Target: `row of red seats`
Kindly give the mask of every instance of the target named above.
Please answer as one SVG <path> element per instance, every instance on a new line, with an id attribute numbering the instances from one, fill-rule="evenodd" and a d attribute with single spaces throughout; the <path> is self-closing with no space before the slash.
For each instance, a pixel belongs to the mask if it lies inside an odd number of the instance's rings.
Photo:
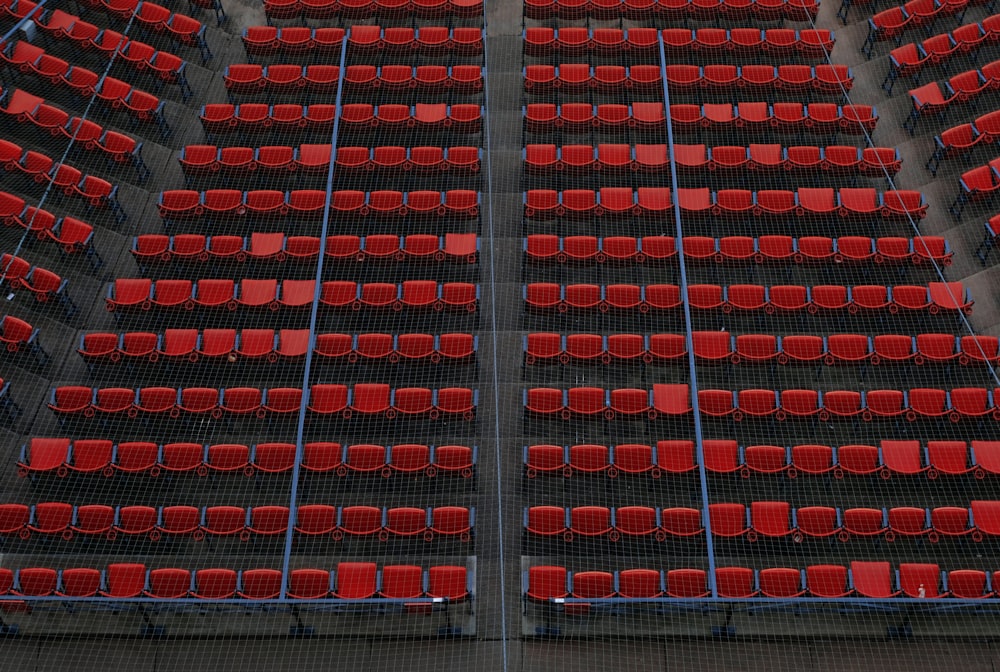
<path id="1" fill-rule="evenodd" d="M 721 15 L 738 22 L 755 22 L 778 21 L 785 19 L 793 21 L 806 21 L 817 16 L 819 3 L 814 0 L 526 0 L 524 10 L 525 16 L 532 19 L 547 19 L 555 17 L 563 19 L 580 19 L 588 16 L 597 19 L 618 20 L 624 17 L 631 20 L 650 21 L 654 16 L 672 21 L 685 21 L 688 17 L 698 20 L 717 22 Z"/>
<path id="2" fill-rule="evenodd" d="M 757 28 L 701 28 L 697 29 L 669 28 L 658 31 L 654 28 L 633 27 L 628 29 L 604 28 L 591 29 L 584 27 L 563 26 L 559 28 L 538 26 L 526 28 L 523 35 L 525 56 L 548 56 L 554 54 L 578 54 L 591 51 L 601 54 L 614 55 L 626 51 L 645 56 L 658 55 L 660 34 L 667 54 L 671 56 L 688 55 L 692 52 L 711 54 L 757 55 L 762 51 L 773 57 L 785 57 L 796 55 L 806 58 L 822 58 L 834 48 L 835 40 L 833 32 L 825 29 L 811 29 L 797 30 L 782 28 L 761 29 Z"/>
<path id="3" fill-rule="evenodd" d="M 0 139 L 0 161 L 5 171 L 15 173 L 34 183 L 54 186 L 65 195 L 85 199 L 91 207 L 109 207 L 113 210 L 120 212 L 120 205 L 117 200 L 117 186 L 99 177 L 85 173 L 67 164 L 58 162 L 49 155 L 32 150 L 26 150 L 16 143 L 6 140 Z"/>
<path id="4" fill-rule="evenodd" d="M 109 477 L 119 474 L 146 474 L 155 478 L 164 473 L 186 473 L 204 477 L 212 474 L 235 473 L 246 475 L 288 473 L 295 467 L 297 451 L 294 443 L 223 444 L 171 443 L 159 445 L 153 442 L 135 441 L 114 443 L 107 439 L 32 438 L 29 444 L 22 445 L 17 474 L 22 477 L 50 474 L 63 478 L 73 474 L 99 474 Z M 367 444 L 343 444 L 332 442 L 312 442 L 303 444 L 300 467 L 312 473 L 333 473 L 342 478 L 357 474 L 372 474 L 387 478 L 397 474 L 434 476 L 449 474 L 470 478 L 474 475 L 477 462 L 477 447 L 446 445 L 399 444 L 390 446 Z"/>
<path id="5" fill-rule="evenodd" d="M 189 145 L 182 148 L 179 161 L 187 179 L 219 174 L 224 177 L 233 176 L 248 171 L 287 173 L 306 173 L 325 176 L 330 167 L 331 148 L 329 144 L 303 144 L 298 147 L 284 146 L 242 147 L 218 147 L 214 145 Z M 480 170 L 482 149 L 472 146 L 454 146 L 450 147 L 426 146 L 407 147 L 386 145 L 373 147 L 337 147 L 335 165 L 338 170 L 357 171 L 383 170 L 390 171 L 442 171 L 447 170 L 476 173 Z"/>
<path id="6" fill-rule="evenodd" d="M 226 260 L 240 262 L 315 260 L 322 253 L 331 260 L 344 261 L 389 260 L 395 261 L 418 260 L 441 262 L 476 263 L 479 244 L 476 234 L 449 233 L 444 236 L 429 234 L 410 234 L 406 236 L 383 234 L 360 236 L 346 234 L 327 237 L 325 245 L 315 236 L 286 236 L 283 232 L 269 233 L 253 232 L 248 237 L 223 235 L 181 234 L 174 236 L 158 234 L 143 234 L 133 239 L 132 254 L 140 264 L 188 262 L 204 263 L 210 261 Z"/>
<path id="7" fill-rule="evenodd" d="M 15 173 L 24 179 L 28 186 L 43 185 L 46 190 L 49 184 L 64 196 L 84 199 L 91 208 L 109 208 L 115 216 L 117 224 L 122 224 L 128 219 L 117 198 L 118 187 L 99 177 L 85 173 L 66 163 L 56 162 L 51 156 L 31 150 L 24 150 L 15 143 L 0 139 L 0 161 L 5 171 Z M 1 198 L 5 202 L 0 207 L 4 214 L 0 216 L 7 216 L 21 199 L 5 193 Z"/>
<path id="8" fill-rule="evenodd" d="M 0 603 L 8 608 L 19 603 L 9 597 L 87 598 L 91 597 L 179 599 L 179 598 L 269 600 L 280 596 L 284 580 L 282 570 L 261 568 L 236 571 L 226 568 L 209 568 L 194 570 L 166 567 L 148 570 L 144 564 L 118 563 L 109 565 L 105 571 L 93 568 L 71 568 L 58 570 L 44 567 L 0 569 Z M 292 569 L 288 573 L 286 596 L 298 600 L 373 600 L 374 606 L 384 599 L 407 599 L 407 611 L 426 614 L 436 602 L 465 600 L 473 594 L 472 578 L 464 566 L 432 565 L 426 569 L 411 565 L 385 565 L 379 570 L 374 562 L 339 562 L 335 570 L 315 568 Z"/>
<path id="9" fill-rule="evenodd" d="M 158 198 L 157 207 L 161 218 L 168 221 L 218 215 L 229 216 L 294 216 L 297 220 L 304 217 L 321 218 L 326 206 L 327 195 L 325 191 L 300 189 L 287 192 L 279 190 L 262 190 L 244 191 L 237 189 L 212 189 L 204 192 L 193 190 L 170 190 L 161 192 Z"/>
<path id="10" fill-rule="evenodd" d="M 79 96 L 89 99 L 93 97 L 109 108 L 124 110 L 140 121 L 155 122 L 159 128 L 164 139 L 172 133 L 163 114 L 165 103 L 154 95 L 133 87 L 130 83 L 111 77 L 105 76 L 46 53 L 43 49 L 27 41 L 19 41 L 7 45 L 0 54 L 0 62 L 20 75 L 31 74 L 50 85 L 67 88 Z"/>
<path id="11" fill-rule="evenodd" d="M 205 177 L 219 173 L 224 177 L 234 177 L 247 171 L 283 173 L 301 172 L 319 176 L 328 174 L 332 150 L 331 144 L 302 144 L 297 147 L 277 145 L 273 146 L 251 147 L 247 146 L 221 147 L 214 145 L 185 145 L 178 159 L 189 187 L 193 178 Z"/>
<path id="12" fill-rule="evenodd" d="M 219 216 L 292 216 L 297 222 L 306 217 L 321 217 L 326 206 L 328 194 L 323 190 L 293 190 L 288 192 L 268 190 L 211 189 L 203 192 L 191 190 L 170 190 L 161 192 L 157 204 L 161 218 L 165 220 Z M 349 190 L 335 190 L 329 196 L 329 206 L 336 214 L 349 213 L 362 216 L 429 216 L 476 217 L 479 213 L 480 193 L 472 190 L 424 191 L 405 192 L 390 190 L 368 192 Z"/>
<path id="13" fill-rule="evenodd" d="M 142 143 L 130 137 L 112 130 L 107 130 L 92 121 L 75 116 L 71 117 L 67 112 L 46 103 L 44 99 L 19 89 L 5 89 L 0 95 L 0 111 L 8 125 L 34 127 L 27 129 L 32 136 L 37 131 L 61 140 L 60 148 L 64 149 L 65 141 L 72 140 L 72 151 L 98 152 L 117 163 L 129 163 L 134 167 L 140 184 L 152 174 L 142 159 Z"/>
<path id="14" fill-rule="evenodd" d="M 702 310 L 719 310 L 726 314 L 736 311 L 761 312 L 765 314 L 790 313 L 815 314 L 844 311 L 854 314 L 861 312 L 895 314 L 902 310 L 933 315 L 940 313 L 971 313 L 973 302 L 967 288 L 960 283 L 930 283 L 926 285 L 859 285 L 855 286 L 829 285 L 806 286 L 800 285 L 737 285 L 697 284 L 687 286 L 687 297 L 682 297 L 679 285 L 669 284 L 634 285 L 630 284 L 607 285 L 587 284 L 565 285 L 535 282 L 524 286 L 524 298 L 526 309 L 565 312 L 571 310 L 633 310 L 644 313 L 654 310 L 669 310 L 680 308 L 686 301 L 691 308 Z"/>
<path id="15" fill-rule="evenodd" d="M 825 473 L 863 475 L 876 475 L 886 479 L 896 476 L 926 475 L 930 480 L 942 475 L 957 475 L 974 474 L 978 479 L 994 473 L 1000 465 L 1000 444 L 992 441 L 972 441 L 971 458 L 965 441 L 928 441 L 925 447 L 916 440 L 881 440 L 878 447 L 867 445 L 841 446 L 834 451 L 822 446 L 800 447 L 799 459 L 807 465 L 806 473 Z M 706 470 L 716 473 L 741 473 L 747 477 L 750 472 L 767 473 L 782 473 L 793 467 L 795 449 L 773 446 L 753 446 L 742 449 L 732 440 L 705 440 L 702 445 Z"/>
<path id="16" fill-rule="evenodd" d="M 810 565 L 804 569 L 777 567 L 757 570 L 743 567 L 718 567 L 715 571 L 717 597 L 734 599 L 760 597 L 784 599 L 806 596 L 816 598 L 938 598 L 977 599 L 995 596 L 989 573 L 980 570 L 960 569 L 943 572 L 936 563 L 901 563 L 893 576 L 890 563 L 851 561 L 850 569 L 840 565 Z M 597 606 L 585 600 L 616 598 L 704 598 L 710 596 L 706 571 L 701 569 L 673 569 L 666 571 L 650 569 L 630 569 L 613 572 L 599 571 L 568 571 L 565 567 L 535 565 L 525 573 L 522 590 L 524 597 L 532 601 L 560 604 L 565 614 L 586 615 Z M 993 582 L 1000 586 L 1000 572 L 996 572 Z"/>
<path id="17" fill-rule="evenodd" d="M 68 66 L 64 60 L 42 56 L 32 70 L 51 84 L 58 86 L 67 86 L 79 95 L 88 98 L 93 96 L 111 109 L 126 111 L 140 121 L 154 122 L 160 130 L 160 137 L 167 139 L 173 132 L 162 114 L 166 103 L 150 93 L 133 88 L 129 83 L 113 77 L 102 78 L 95 73 L 78 66 Z M 46 73 L 46 68 L 52 69 Z"/>
<path id="18" fill-rule="evenodd" d="M 337 106 L 330 104 L 315 104 L 307 106 L 292 104 L 269 105 L 262 103 L 246 103 L 238 105 L 219 103 L 211 103 L 203 106 L 200 117 L 204 130 L 208 136 L 233 133 L 250 136 L 273 131 L 287 140 L 287 133 L 297 131 L 331 132 L 337 113 Z M 352 103 L 342 106 L 340 120 L 345 131 L 370 130 L 417 129 L 421 131 L 440 129 L 459 134 L 479 133 L 484 110 L 479 105 L 471 104 L 418 103 L 414 105 Z"/>
<path id="19" fill-rule="evenodd" d="M 0 504 L 0 535 L 28 540 L 32 535 L 60 536 L 66 542 L 77 536 L 101 536 L 113 541 L 120 536 L 145 537 L 155 542 L 164 537 L 190 537 L 197 541 L 210 537 L 237 537 L 244 541 L 263 536 L 287 535 L 290 513 L 288 506 L 210 506 L 201 508 L 187 505 L 161 506 L 132 505 L 115 507 L 104 505 L 75 505 L 62 502 L 44 502 L 30 506 L 14 503 Z M 417 537 L 429 542 L 438 537 L 453 537 L 469 542 L 475 522 L 475 509 L 453 506 L 392 508 L 361 505 L 341 507 L 315 504 L 295 508 L 294 531 L 302 535 L 331 537 L 336 540 L 358 537 L 367 537 L 386 541 L 392 538 Z"/>
<path id="20" fill-rule="evenodd" d="M 839 418 L 860 418 L 865 421 L 889 418 L 903 418 L 909 421 L 924 419 L 946 419 L 956 423 L 966 419 L 1000 418 L 995 392 L 984 388 L 913 388 L 908 391 L 893 389 L 858 391 L 854 390 L 768 389 L 701 389 L 697 391 L 699 412 L 705 417 L 728 418 L 738 422 L 747 418 L 773 418 L 779 421 L 813 417 L 826 421 Z M 686 416 L 693 412 L 689 386 L 685 384 L 654 384 L 652 390 L 631 388 L 609 389 L 594 387 L 575 387 L 567 389 L 538 387 L 524 389 L 524 411 L 532 415 L 562 419 L 634 417 Z"/>
<path id="21" fill-rule="evenodd" d="M 927 166 L 934 176 L 942 161 L 949 158 L 960 157 L 971 151 L 980 144 L 993 144 L 1000 136 L 1000 109 L 978 117 L 974 122 L 963 124 L 943 131 L 939 136 L 935 136 L 936 151 L 927 162 Z"/>
<path id="22" fill-rule="evenodd" d="M 162 334 L 143 332 L 109 333 L 93 332 L 81 335 L 78 353 L 89 362 L 113 363 L 140 359 L 152 362 L 164 361 L 194 363 L 201 359 L 235 361 L 246 359 L 276 362 L 304 358 L 310 348 L 310 333 L 308 329 L 245 329 L 238 331 L 234 329 L 168 329 Z M 314 353 L 325 358 L 345 359 L 350 362 L 373 360 L 404 361 L 458 361 L 474 358 L 478 348 L 478 338 L 470 333 L 359 333 L 315 333 Z"/>
<path id="23" fill-rule="evenodd" d="M 350 65 L 345 68 L 343 88 L 370 93 L 374 89 L 415 89 L 421 92 L 436 92 L 448 89 L 455 93 L 468 94 L 480 91 L 483 85 L 482 69 L 475 65 L 423 65 L 419 66 L 401 65 Z M 308 94 L 336 92 L 340 83 L 340 66 L 325 64 L 300 65 L 280 64 L 262 66 L 257 64 L 233 64 L 226 67 L 222 77 L 230 97 L 262 93 L 277 97 L 291 94 L 295 92 Z"/>
<path id="24" fill-rule="evenodd" d="M 103 264 L 92 245 L 94 233 L 93 227 L 86 222 L 71 216 L 65 216 L 57 219 L 53 213 L 25 203 L 24 199 L 0 190 L 0 218 L 5 226 L 22 228 L 31 233 L 38 239 L 55 243 L 67 254 L 84 252 L 96 269 Z M 16 261 L 14 266 L 24 266 Z"/>
<path id="25" fill-rule="evenodd" d="M 719 238 L 700 236 L 684 236 L 683 253 L 687 262 L 744 263 L 783 263 L 787 264 L 830 263 L 921 264 L 932 262 L 945 266 L 951 265 L 953 253 L 946 239 L 936 236 L 921 236 L 917 238 L 845 236 L 837 238 L 810 236 L 798 238 L 782 235 L 764 235 L 757 238 L 745 236 L 726 236 Z M 592 261 L 598 263 L 629 261 L 643 263 L 674 258 L 677 253 L 676 240 L 671 236 L 646 236 L 637 238 L 621 236 L 560 236 L 553 234 L 529 234 L 524 241 L 524 252 L 532 261 L 553 261 L 560 263 Z"/>
<path id="26" fill-rule="evenodd" d="M 56 41 L 67 40 L 79 49 L 98 54 L 107 59 L 125 63 L 138 73 L 151 72 L 161 83 L 177 85 L 185 101 L 193 94 L 186 77 L 186 61 L 172 53 L 160 50 L 148 44 L 130 38 L 113 30 L 100 28 L 60 9 L 56 9 L 47 12 L 34 22 L 37 28 Z"/>
<path id="27" fill-rule="evenodd" d="M 890 40 L 894 41 L 896 46 L 900 46 L 901 36 L 909 30 L 924 29 L 930 28 L 939 17 L 958 15 L 958 23 L 961 24 L 966 8 L 970 4 L 969 0 L 909 0 L 903 4 L 881 11 L 868 19 L 869 32 L 860 50 L 870 61 L 876 43 Z"/>
<path id="28" fill-rule="evenodd" d="M 800 94 L 813 91 L 823 94 L 841 95 L 853 87 L 853 73 L 847 66 L 826 64 L 813 66 L 789 64 L 776 66 L 763 64 L 738 66 L 718 64 L 703 66 L 684 64 L 667 64 L 666 68 L 666 83 L 672 91 L 680 94 L 695 90 L 733 92 L 739 88 L 758 92 L 765 91 L 773 95 L 777 91 Z M 544 94 L 556 90 L 566 93 L 578 93 L 588 89 L 604 92 L 619 92 L 625 89 L 661 92 L 664 86 L 660 65 L 634 65 L 630 66 L 606 65 L 591 66 L 585 63 L 564 63 L 559 65 L 527 65 L 523 72 L 525 90 L 531 94 Z"/>
<path id="29" fill-rule="evenodd" d="M 812 362 L 831 366 L 844 363 L 863 365 L 912 363 L 918 366 L 930 363 L 995 364 L 1000 360 L 999 338 L 992 336 L 956 336 L 948 333 L 890 334 L 869 335 L 844 333 L 827 336 L 805 335 L 776 336 L 769 334 L 747 334 L 731 335 L 727 330 L 714 331 L 691 331 L 691 340 L 695 358 L 699 363 L 728 362 L 735 364 L 773 362 L 784 366 Z M 567 335 L 549 332 L 530 332 L 524 338 L 525 365 L 557 362 L 564 364 L 595 362 L 607 364 L 640 360 L 647 363 L 687 361 L 686 334 L 613 334 L 609 336 L 576 333 Z"/>
<path id="30" fill-rule="evenodd" d="M 750 542 L 766 539 L 785 539 L 800 542 L 807 538 L 816 539 L 836 538 L 845 543 L 853 537 L 881 537 L 890 542 L 902 537 L 922 539 L 937 543 L 943 538 L 969 538 L 977 542 L 1000 536 L 1000 501 L 972 501 L 970 507 L 943 506 L 932 509 L 904 506 L 889 508 L 845 508 L 822 506 L 793 507 L 785 501 L 754 501 L 748 506 L 738 503 L 714 503 L 708 505 L 708 521 L 713 536 L 723 538 L 744 538 Z M 624 538 L 654 538 L 658 541 L 701 535 L 706 531 L 703 512 L 692 508 L 656 508 L 648 506 L 628 506 L 624 507 L 586 506 L 567 507 L 547 505 L 526 507 L 523 514 L 523 528 L 531 536 L 556 538 L 569 542 L 582 538 L 618 541 Z"/>
<path id="31" fill-rule="evenodd" d="M 761 102 L 741 102 L 734 106 L 728 103 L 710 104 L 671 104 L 670 111 L 672 128 L 679 132 L 742 129 L 746 131 L 789 132 L 800 134 L 836 134 L 840 132 L 853 135 L 874 131 L 878 121 L 876 108 L 865 105 L 851 105 L 839 106 L 833 103 Z M 607 131 L 626 128 L 661 130 L 666 121 L 663 103 L 635 102 L 629 105 L 611 104 L 566 103 L 558 106 L 550 103 L 533 103 L 526 106 L 523 112 L 527 131 L 534 133 Z"/>
<path id="32" fill-rule="evenodd" d="M 316 280 L 244 279 L 240 281 L 229 279 L 179 279 L 117 278 L 107 291 L 106 307 L 109 312 L 125 310 L 146 310 L 168 308 L 191 310 L 195 308 L 214 308 L 231 311 L 240 308 L 261 308 L 275 311 L 285 308 L 300 308 L 312 305 L 317 298 Z M 324 306 L 357 310 L 364 308 L 385 308 L 395 310 L 417 308 L 437 310 L 456 309 L 472 313 L 478 310 L 479 288 L 476 284 L 455 282 L 438 283 L 432 280 L 412 280 L 401 283 L 359 283 L 352 281 L 326 281 L 322 283 L 318 295 L 318 302 Z"/>
<path id="33" fill-rule="evenodd" d="M 901 167 L 901 158 L 896 148 L 843 146 L 795 146 L 783 147 L 779 144 L 751 144 L 747 146 L 707 146 L 703 144 L 674 144 L 673 163 L 681 170 L 696 172 L 723 170 L 783 171 L 882 177 L 895 175 Z M 666 173 L 672 163 L 667 144 L 619 144 L 602 143 L 595 145 L 527 144 L 523 155 L 526 170 L 543 173 L 554 171 L 629 171 Z"/>
<path id="34" fill-rule="evenodd" d="M 141 27 L 152 32 L 157 33 L 168 30 L 173 19 L 177 17 L 191 19 L 185 15 L 173 13 L 161 6 L 146 0 L 84 0 L 81 7 L 102 12 L 125 23 L 133 18 Z M 175 39 L 179 38 L 171 36 Z"/>
<path id="35" fill-rule="evenodd" d="M 166 7 L 144 0 L 82 0 L 80 7 L 103 13 L 127 25 L 134 24 L 150 36 L 163 36 L 172 42 L 199 49 L 204 63 L 213 57 L 206 40 L 206 25 L 187 15 L 173 12 Z M 26 0 L 17 0 L 19 4 Z"/>
<path id="36" fill-rule="evenodd" d="M 916 84 L 922 70 L 927 67 L 946 64 L 950 60 L 961 54 L 972 54 L 973 58 L 986 43 L 1000 41 L 1000 15 L 992 15 L 980 22 L 960 25 L 953 31 L 932 36 L 919 43 L 909 43 L 892 50 L 890 54 L 890 66 L 883 84 L 883 89 L 891 96 L 894 82 L 901 77 L 911 77 Z"/>
<path id="37" fill-rule="evenodd" d="M 483 17 L 483 0 L 265 0 L 264 9 L 269 25 L 272 21 L 298 18 L 323 20 L 335 18 L 361 20 L 376 17 L 405 17 L 414 16 L 421 19 L 439 19 L 444 17 L 471 18 Z"/>
<path id="38" fill-rule="evenodd" d="M 43 303 L 56 300 L 62 305 L 68 318 L 76 314 L 77 309 L 67 292 L 68 280 L 52 271 L 30 263 L 26 260 L 5 252 L 0 259 L 0 281 L 8 287 L 13 292 L 25 290 L 31 293 L 37 302 Z"/>
<path id="39" fill-rule="evenodd" d="M 338 147 L 335 164 L 338 169 L 352 171 L 367 170 L 457 170 L 475 173 L 479 171 L 481 164 L 482 149 L 470 146 L 438 147 L 408 147 L 384 145 L 375 147 Z"/>
<path id="40" fill-rule="evenodd" d="M 477 27 L 457 27 L 449 28 L 445 26 L 395 27 L 382 27 L 378 25 L 353 24 L 349 31 L 348 42 L 352 55 L 358 51 L 397 52 L 416 52 L 421 55 L 434 56 L 449 53 L 461 56 L 477 55 L 482 54 L 484 31 Z"/>
<path id="41" fill-rule="evenodd" d="M 372 51 L 402 54 L 416 52 L 421 55 L 434 56 L 445 54 L 453 54 L 463 56 L 481 54 L 483 49 L 483 32 L 480 28 L 470 27 L 422 26 L 417 28 L 402 26 L 384 28 L 378 25 L 353 24 L 347 36 L 351 55 Z M 289 57 L 306 54 L 339 55 L 345 32 L 345 28 L 327 27 L 315 28 L 294 26 L 280 27 L 269 26 L 251 26 L 244 29 L 242 39 L 247 55 L 267 58 L 276 56 Z"/>
<path id="42" fill-rule="evenodd" d="M 837 446 L 806 444 L 789 446 L 759 445 L 740 446 L 734 439 L 705 439 L 701 445 L 705 471 L 715 474 L 738 474 L 744 478 L 759 475 L 783 474 L 789 478 L 829 474 L 838 479 L 848 476 L 875 476 L 886 479 L 896 476 L 924 475 L 932 480 L 942 476 L 972 475 L 976 478 L 1000 475 L 1000 442 L 975 440 L 968 444 L 964 441 L 929 440 L 924 447 L 916 440 L 882 440 L 879 445 L 847 445 Z M 647 474 L 654 478 L 669 474 L 691 473 L 698 469 L 699 459 L 694 442 L 689 440 L 660 440 L 655 445 L 639 444 L 599 445 L 595 444 L 561 445 L 540 444 L 524 446 L 523 459 L 526 476 L 533 479 L 543 474 L 560 475 L 567 478 L 583 474 L 603 474 L 613 479 L 623 474 L 633 475 Z"/>
<path id="43" fill-rule="evenodd" d="M 936 115 L 941 120 L 952 105 L 960 105 L 972 101 L 985 92 L 1000 87 L 1000 61 L 994 61 L 978 69 L 968 70 L 949 78 L 945 83 L 945 93 L 943 94 L 937 82 L 931 82 L 909 91 L 912 107 L 911 113 L 902 126 L 913 135 L 920 119 L 930 115 Z"/>
<path id="44" fill-rule="evenodd" d="M 226 415 L 248 415 L 257 417 L 298 415 L 304 403 L 307 411 L 317 415 L 339 415 L 346 419 L 356 414 L 392 418 L 400 416 L 421 416 L 436 419 L 443 415 L 468 420 L 474 420 L 479 392 L 468 388 L 451 387 L 436 389 L 417 387 L 391 389 L 389 385 L 378 383 L 359 383 L 351 387 L 340 384 L 317 384 L 304 391 L 300 388 L 269 388 L 236 387 L 223 389 L 192 387 L 93 388 L 85 386 L 61 386 L 53 388 L 48 407 L 59 416 L 127 415 L 132 418 L 141 414 L 175 417 L 185 414 L 206 414 L 217 418 Z"/>
<path id="45" fill-rule="evenodd" d="M 892 190 L 880 193 L 874 188 L 849 188 L 801 187 L 795 190 L 766 190 L 728 189 L 713 191 L 707 187 L 695 188 L 678 188 L 676 192 L 680 209 L 688 215 L 723 216 L 748 216 L 799 217 L 832 216 L 861 218 L 869 222 L 877 217 L 886 220 L 919 220 L 925 216 L 928 206 L 921 192 L 910 190 Z M 552 189 L 533 189 L 524 193 L 524 213 L 526 218 L 542 220 L 557 217 L 582 217 L 628 215 L 660 216 L 674 208 L 671 187 L 603 187 L 597 190 L 575 189 L 560 191 Z"/>
<path id="46" fill-rule="evenodd" d="M 41 16 L 42 12 L 38 11 L 41 6 L 37 3 L 27 0 L 3 0 L 0 3 L 0 20 L 6 23 L 18 23 L 29 18 Z"/>
<path id="47" fill-rule="evenodd" d="M 329 27 L 311 28 L 307 26 L 292 26 L 280 28 L 269 25 L 256 25 L 245 28 L 242 34 L 242 40 L 247 56 L 251 58 L 256 57 L 266 58 L 278 55 L 290 57 L 314 52 L 321 57 L 329 57 L 339 56 L 346 29 L 337 27 Z"/>

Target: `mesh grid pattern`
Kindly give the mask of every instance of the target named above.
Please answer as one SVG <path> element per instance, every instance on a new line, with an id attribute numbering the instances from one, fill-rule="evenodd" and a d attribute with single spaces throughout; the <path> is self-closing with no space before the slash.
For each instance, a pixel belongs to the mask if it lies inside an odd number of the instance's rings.
<path id="1" fill-rule="evenodd" d="M 334 652 L 362 667 L 426 666 L 579 669 L 612 652 L 628 670 L 670 665 L 819 666 L 830 635 L 853 642 L 843 667 L 950 656 L 975 669 L 990 648 L 947 649 L 950 638 L 987 637 L 995 610 L 999 389 L 990 264 L 996 229 L 989 207 L 1000 180 L 992 163 L 994 7 L 919 0 L 890 9 L 861 3 L 757 2 L 530 1 L 515 7 L 466 1 L 102 3 L 50 6 L 19 0 L 4 5 L 2 189 L 6 361 L 0 398 L 9 449 L 0 510 L 2 628 L 26 666 L 91 659 L 90 643 L 69 653 L 70 638 L 150 637 L 145 658 L 166 669 L 186 655 L 195 667 L 266 659 L 260 645 L 314 667 Z M 864 648 L 872 637 L 894 641 L 879 653 Z"/>

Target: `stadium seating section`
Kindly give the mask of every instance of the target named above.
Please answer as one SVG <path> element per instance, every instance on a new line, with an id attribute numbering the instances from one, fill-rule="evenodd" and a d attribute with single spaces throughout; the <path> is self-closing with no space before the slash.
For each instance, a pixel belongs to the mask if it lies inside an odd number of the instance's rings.
<path id="1" fill-rule="evenodd" d="M 229 602 L 281 611 L 295 620 L 283 634 L 309 634 L 311 613 L 426 615 L 409 626 L 418 635 L 475 633 L 479 386 L 485 94 L 484 7 L 480 0 L 393 2 L 298 0 L 260 3 L 255 24 L 230 25 L 227 0 L 197 0 L 166 6 L 143 0 L 86 0 L 68 7 L 14 0 L 0 3 L 0 21 L 9 37 L 0 47 L 1 219 L 11 242 L 0 259 L 0 283 L 10 305 L 0 324 L 0 350 L 17 375 L 0 380 L 1 422 L 24 440 L 14 471 L 26 487 L 0 502 L 0 609 L 30 631 L 42 613 L 66 605 L 98 631 L 122 612 L 103 603 L 162 602 L 163 613 Z M 21 407 L 44 388 L 42 416 Z M 19 627 L 3 620 L 3 635 Z"/>
<path id="2" fill-rule="evenodd" d="M 0 421 L 10 442 L 0 513 L 0 633 L 61 634 L 163 635 L 199 636 L 212 628 L 166 615 L 279 612 L 293 619 L 279 635 L 402 637 L 499 636 L 477 622 L 476 597 L 520 590 L 520 634 L 570 637 L 707 635 L 773 636 L 767 614 L 877 614 L 872 626 L 903 637 L 913 616 L 967 614 L 1000 598 L 1000 378 L 1000 340 L 991 324 L 990 253 L 1000 242 L 999 159 L 1000 19 L 991 0 L 910 0 L 889 5 L 849 0 L 820 13 L 820 0 L 525 0 L 507 35 L 486 33 L 486 13 L 509 9 L 477 0 L 264 0 L 237 13 L 230 0 L 78 0 L 73 4 L 0 0 L 0 188 L 0 293 L 8 302 L 0 320 Z M 520 42 L 520 59 L 486 58 L 493 39 Z M 122 614 L 141 617 L 139 633 L 127 630 Z M 652 615 L 636 621 L 578 617 Z M 723 620 L 672 618 L 713 613 Z"/>

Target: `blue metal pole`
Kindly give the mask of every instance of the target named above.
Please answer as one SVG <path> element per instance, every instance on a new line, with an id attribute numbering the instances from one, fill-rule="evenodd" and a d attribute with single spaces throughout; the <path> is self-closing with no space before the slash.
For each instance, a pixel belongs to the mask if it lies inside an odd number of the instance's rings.
<path id="1" fill-rule="evenodd" d="M 675 243 L 680 273 L 680 294 L 682 298 L 685 321 L 685 335 L 690 383 L 691 403 L 695 435 L 695 443 L 701 494 L 708 561 L 708 585 L 713 598 L 717 597 L 714 548 L 709 511 L 709 494 L 703 447 L 703 435 L 698 397 L 697 374 L 692 335 L 692 320 L 690 306 L 688 299 L 688 284 L 684 257 L 682 221 L 678 193 L 678 184 L 670 108 L 669 88 L 667 83 L 665 50 L 662 33 L 658 33 L 661 76 L 663 86 L 665 117 L 670 165 L 672 198 L 675 223 Z"/>
<path id="2" fill-rule="evenodd" d="M 297 501 L 304 447 L 304 434 L 313 357 L 315 348 L 316 330 L 320 300 L 325 256 L 321 249 L 316 268 L 314 293 L 310 313 L 308 347 L 306 351 L 304 371 L 302 381 L 302 399 L 297 420 L 296 437 L 296 455 L 293 467 L 289 498 L 289 515 L 283 553 L 282 570 L 283 580 L 279 599 L 286 598 L 288 576 L 297 508 Z M 332 131 L 330 159 L 326 183 L 326 199 L 323 212 L 320 240 L 325 242 L 329 229 L 333 185 L 339 128 L 342 106 L 342 97 L 348 39 L 351 31 L 346 31 L 342 43 L 339 73 L 335 104 L 337 110 Z"/>

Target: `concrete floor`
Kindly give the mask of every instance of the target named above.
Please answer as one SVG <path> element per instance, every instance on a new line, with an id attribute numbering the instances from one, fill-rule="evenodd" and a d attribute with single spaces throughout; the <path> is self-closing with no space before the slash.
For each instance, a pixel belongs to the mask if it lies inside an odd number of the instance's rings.
<path id="1" fill-rule="evenodd" d="M 831 640 L 800 644 L 779 640 L 754 640 L 727 642 L 699 640 L 675 640 L 657 641 L 627 640 L 617 641 L 510 641 L 506 651 L 507 670 L 574 672 L 599 666 L 641 672 L 659 672 L 665 670 L 761 670 L 848 671 L 878 668 L 893 672 L 936 669 L 966 669 L 972 672 L 991 672 L 1000 662 L 995 645 L 939 642 L 883 642 Z M 30 672 L 46 672 L 63 669 L 68 665 L 85 670 L 100 669 L 111 663 L 122 669 L 141 669 L 153 671 L 235 669 L 264 666 L 275 671 L 310 669 L 352 669 L 370 672 L 394 669 L 432 667 L 448 669 L 502 669 L 503 654 L 499 641 L 449 642 L 356 640 L 351 642 L 320 640 L 295 641 L 231 639 L 227 640 L 195 640 L 178 643 L 121 640 L 110 642 L 77 641 L 70 648 L 66 643 L 22 640 L 3 645 L 5 658 L 13 668 Z"/>

